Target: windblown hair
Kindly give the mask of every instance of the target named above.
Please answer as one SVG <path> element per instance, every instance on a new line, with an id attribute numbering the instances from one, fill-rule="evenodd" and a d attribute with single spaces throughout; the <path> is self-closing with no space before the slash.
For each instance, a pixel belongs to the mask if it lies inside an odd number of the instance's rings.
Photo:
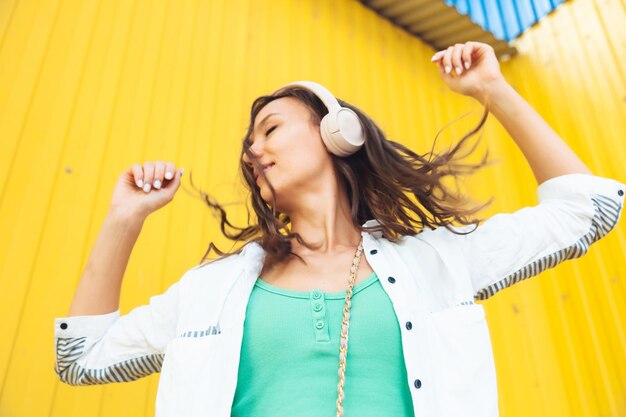
<path id="1" fill-rule="evenodd" d="M 403 145 L 388 139 L 376 123 L 358 108 L 338 98 L 340 104 L 353 110 L 358 115 L 366 138 L 364 146 L 355 153 L 347 157 L 339 157 L 331 154 L 334 169 L 341 186 L 347 193 L 353 225 L 361 231 L 373 232 L 380 231 L 386 239 L 396 242 L 402 236 L 413 236 L 426 227 L 433 229 L 442 226 L 457 234 L 467 234 L 475 230 L 465 233 L 453 229 L 453 223 L 478 226 L 482 219 L 470 219 L 472 215 L 492 203 L 493 197 L 481 206 L 470 208 L 463 208 L 469 199 L 457 192 L 453 192 L 444 185 L 443 180 L 446 176 L 452 176 L 456 182 L 459 176 L 470 174 L 491 162 L 487 162 L 488 150 L 479 163 L 473 164 L 459 162 L 475 150 L 478 141 L 466 153 L 461 152 L 465 143 L 482 128 L 489 113 L 486 107 L 479 124 L 469 132 L 449 151 L 437 154 L 433 153 L 434 145 L 429 153 L 420 155 Z M 303 88 L 295 86 L 280 91 L 276 94 L 259 97 L 252 103 L 249 126 L 243 141 L 240 158 L 240 168 L 245 185 L 250 190 L 249 199 L 257 221 L 244 227 L 235 226 L 228 219 L 224 208 L 207 194 L 196 188 L 206 203 L 219 219 L 222 234 L 235 243 L 257 241 L 266 253 L 264 266 L 268 268 L 292 255 L 299 257 L 292 250 L 292 239 L 313 250 L 315 246 L 307 242 L 297 233 L 291 232 L 290 219 L 286 214 L 277 211 L 275 191 L 254 154 L 249 150 L 256 116 L 268 103 L 282 97 L 292 97 L 298 99 L 311 110 L 311 123 L 319 125 L 322 118 L 328 111 L 320 99 L 313 93 Z M 271 205 L 264 201 L 255 180 L 253 169 L 242 160 L 245 153 L 269 187 L 273 200 Z M 212 241 L 200 262 L 205 262 L 212 248 L 220 256 L 238 254 L 244 245 L 234 252 L 226 253 L 219 250 Z M 378 219 L 379 226 L 367 227 L 361 226 L 369 219 Z M 248 207 L 248 222 L 250 223 L 250 212 Z"/>

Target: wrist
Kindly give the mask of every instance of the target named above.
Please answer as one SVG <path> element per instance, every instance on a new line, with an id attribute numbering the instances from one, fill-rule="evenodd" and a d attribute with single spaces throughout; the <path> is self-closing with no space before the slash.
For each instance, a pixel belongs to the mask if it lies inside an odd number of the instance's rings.
<path id="1" fill-rule="evenodd" d="M 123 223 L 129 226 L 135 225 L 141 227 L 147 217 L 147 215 L 135 209 L 124 207 L 110 206 L 106 217 L 117 222 Z"/>
<path id="2" fill-rule="evenodd" d="M 477 100 L 484 106 L 492 104 L 508 93 L 512 88 L 501 75 L 499 77 L 487 80 L 483 84 L 473 96 Z"/>

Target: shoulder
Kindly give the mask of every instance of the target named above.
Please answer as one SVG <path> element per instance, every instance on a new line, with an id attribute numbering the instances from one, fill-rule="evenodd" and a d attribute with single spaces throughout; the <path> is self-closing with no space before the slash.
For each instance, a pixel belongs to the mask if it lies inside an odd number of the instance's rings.
<path id="1" fill-rule="evenodd" d="M 210 285 L 219 285 L 237 278 L 250 262 L 250 256 L 254 250 L 249 243 L 245 245 L 241 252 L 230 255 L 222 256 L 216 259 L 205 262 L 192 267 L 187 270 L 181 279 L 181 283 L 186 287 L 194 287 Z"/>
<path id="2" fill-rule="evenodd" d="M 415 235 L 408 235 L 402 236 L 394 241 L 389 240 L 384 237 L 374 237 L 379 247 L 384 251 L 389 251 L 396 252 L 400 257 L 404 258 L 413 257 L 417 255 L 423 258 L 425 256 L 434 256 L 448 262 L 452 262 L 461 256 L 464 243 L 464 235 L 459 233 L 469 233 L 476 227 L 470 224 L 469 226 L 451 226 L 452 231 L 445 227 L 429 228 L 425 228 Z"/>
<path id="3" fill-rule="evenodd" d="M 464 234 L 456 234 L 472 232 L 475 227 L 474 225 L 460 226 L 449 225 L 448 228 L 442 226 L 434 228 L 429 227 L 425 227 L 414 235 L 406 235 L 401 237 L 394 241 L 389 240 L 381 234 L 383 233 L 379 231 L 364 232 L 376 241 L 395 248 L 409 247 L 422 244 L 430 244 L 434 245 L 447 243 L 454 244 L 462 238 Z M 369 227 L 378 226 L 380 223 L 376 220 L 369 220 L 362 226 Z"/>
<path id="4" fill-rule="evenodd" d="M 472 225 L 462 226 L 454 226 L 450 225 L 449 228 L 442 226 L 434 228 L 425 227 L 414 235 L 408 235 L 402 236 L 395 242 L 391 242 L 384 238 L 380 238 L 390 243 L 401 246 L 420 244 L 441 243 L 453 243 L 461 238 L 469 232 L 472 232 L 476 227 Z"/>

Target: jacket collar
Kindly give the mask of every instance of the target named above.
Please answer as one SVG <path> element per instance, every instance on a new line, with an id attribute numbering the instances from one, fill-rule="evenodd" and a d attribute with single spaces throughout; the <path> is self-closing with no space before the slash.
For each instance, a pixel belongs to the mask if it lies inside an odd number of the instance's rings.
<path id="1" fill-rule="evenodd" d="M 378 239 L 382 237 L 382 233 L 381 231 L 369 232 L 363 231 L 361 236 L 370 235 L 375 238 Z M 362 226 L 363 227 L 370 227 L 379 226 L 380 224 L 378 220 L 373 219 L 365 222 Z"/>

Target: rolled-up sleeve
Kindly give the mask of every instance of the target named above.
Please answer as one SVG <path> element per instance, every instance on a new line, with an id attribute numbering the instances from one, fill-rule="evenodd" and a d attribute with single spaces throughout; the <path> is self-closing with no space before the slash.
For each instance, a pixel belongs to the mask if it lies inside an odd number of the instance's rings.
<path id="1" fill-rule="evenodd" d="M 54 338 L 56 358 L 55 365 L 55 372 L 63 382 L 72 385 L 90 385 L 132 381 L 160 371 L 164 356 L 164 350 L 169 341 L 175 336 L 178 310 L 178 292 L 180 281 L 170 286 L 164 293 L 151 297 L 148 304 L 136 307 L 121 317 L 119 309 L 110 313 L 97 315 L 61 317 L 54 319 Z"/>
<path id="2" fill-rule="evenodd" d="M 592 244 L 607 235 L 617 224 L 622 210 L 626 185 L 613 179 L 583 174 L 568 174 L 550 179 L 537 186 L 538 205 L 522 208 L 512 213 L 500 213 L 492 216 L 470 233 L 459 238 L 464 258 L 471 279 L 475 300 L 484 300 L 504 289 L 553 267 L 567 260 L 581 257 L 586 254 Z M 459 230 L 473 230 L 474 225 Z"/>

